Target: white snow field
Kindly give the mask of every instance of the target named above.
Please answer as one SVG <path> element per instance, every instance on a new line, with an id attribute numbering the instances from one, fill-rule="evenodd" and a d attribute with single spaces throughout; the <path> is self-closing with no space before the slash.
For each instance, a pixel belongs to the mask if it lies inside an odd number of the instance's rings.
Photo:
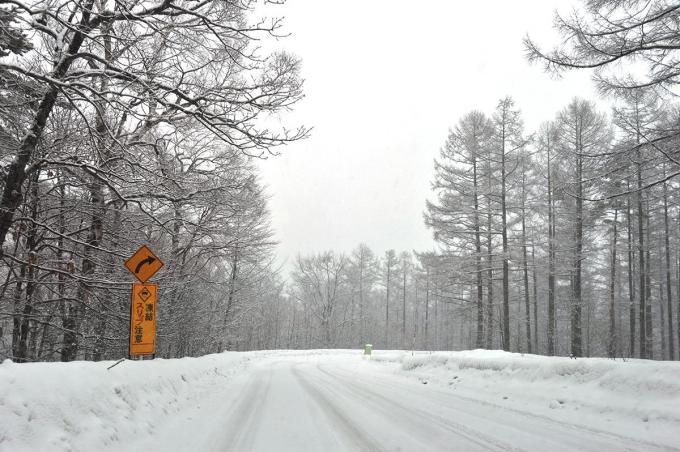
<path id="1" fill-rule="evenodd" d="M 126 361 L 107 371 L 112 362 L 89 362 L 16 364 L 9 361 L 0 364 L 0 451 L 208 451 L 550 451 L 680 451 L 680 363 L 627 360 L 553 358 L 480 350 L 461 352 L 375 352 L 370 360 L 354 349 L 301 351 L 229 352 L 197 358 L 145 361 Z"/>

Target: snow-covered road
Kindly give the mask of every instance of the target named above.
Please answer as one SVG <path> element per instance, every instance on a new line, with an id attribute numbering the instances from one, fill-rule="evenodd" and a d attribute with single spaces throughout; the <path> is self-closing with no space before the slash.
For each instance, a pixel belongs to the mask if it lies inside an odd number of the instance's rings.
<path id="1" fill-rule="evenodd" d="M 252 378 L 224 423 L 225 450 L 262 452 L 281 451 L 530 451 L 637 451 L 668 450 L 649 441 L 641 441 L 595 429 L 566 423 L 519 410 L 509 409 L 452 393 L 417 381 L 407 381 L 346 360 L 315 360 L 302 359 L 270 362 L 256 367 L 251 374 Z"/>
<path id="2" fill-rule="evenodd" d="M 0 452 L 55 451 L 236 452 L 437 451 L 680 451 L 680 363 L 632 360 L 572 359 L 479 350 L 459 352 L 421 352 L 379 351 L 369 360 L 356 350 L 230 352 L 197 358 L 126 362 L 107 370 L 112 362 L 88 362 L 15 364 L 8 361 L 0 364 Z"/>

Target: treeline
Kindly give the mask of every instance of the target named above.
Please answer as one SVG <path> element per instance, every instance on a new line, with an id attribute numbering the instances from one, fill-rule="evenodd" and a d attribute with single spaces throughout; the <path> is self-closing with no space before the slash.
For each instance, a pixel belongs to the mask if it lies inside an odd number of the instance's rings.
<path id="1" fill-rule="evenodd" d="M 171 357 L 202 354 L 245 345 L 244 319 L 253 317 L 261 301 L 277 296 L 282 287 L 271 266 L 274 245 L 265 196 L 251 158 L 269 154 L 271 148 L 305 136 L 305 129 L 276 131 L 264 125 L 264 119 L 290 108 L 302 95 L 297 60 L 283 53 L 258 54 L 260 39 L 278 35 L 279 20 L 252 21 L 253 2 L 225 1 L 190 2 L 172 1 L 158 3 L 86 0 L 71 2 L 15 2 L 0 7 L 0 174 L 2 193 L 0 208 L 0 357 L 26 361 L 118 358 L 127 355 L 131 276 L 122 264 L 141 244 L 148 244 L 166 265 L 152 281 L 159 284 L 158 356 Z"/>
<path id="2" fill-rule="evenodd" d="M 448 269 L 452 286 L 473 312 L 476 347 L 492 347 L 553 355 L 594 356 L 634 356 L 664 359 L 676 359 L 680 259 L 679 186 L 667 177 L 679 168 L 669 157 L 678 146 L 675 132 L 680 124 L 676 109 L 664 105 L 652 91 L 634 91 L 607 115 L 598 111 L 593 103 L 577 98 L 531 135 L 524 133 L 520 113 L 510 98 L 502 99 L 491 116 L 477 111 L 465 115 L 452 130 L 435 164 L 434 199 L 427 204 L 426 223 L 431 227 L 443 253 L 455 264 Z"/>
<path id="3" fill-rule="evenodd" d="M 511 98 L 502 99 L 490 115 L 475 110 L 463 116 L 450 132 L 434 165 L 433 198 L 426 203 L 424 218 L 439 246 L 437 252 L 389 252 L 379 257 L 362 244 L 349 255 L 331 252 L 298 257 L 288 287 L 267 328 L 263 329 L 261 348 L 357 347 L 367 342 L 381 348 L 432 349 L 489 348 L 552 355 L 631 357 L 677 359 L 680 312 L 680 185 L 670 177 L 680 169 L 673 158 L 680 144 L 680 117 L 677 110 L 650 91 L 640 90 L 621 100 L 610 114 L 598 111 L 594 103 L 576 98 L 531 135 L 524 131 L 520 112 Z"/>
<path id="4" fill-rule="evenodd" d="M 298 256 L 285 290 L 278 299 L 270 298 L 270 303 L 264 304 L 260 327 L 252 330 L 257 338 L 254 344 L 259 349 L 286 348 L 358 348 L 369 342 L 378 348 L 436 350 L 474 347 L 474 333 L 470 317 L 471 312 L 452 289 L 448 257 L 431 253 L 399 252 L 389 250 L 379 257 L 367 246 L 362 244 L 348 254 L 329 251 L 309 256 Z"/>

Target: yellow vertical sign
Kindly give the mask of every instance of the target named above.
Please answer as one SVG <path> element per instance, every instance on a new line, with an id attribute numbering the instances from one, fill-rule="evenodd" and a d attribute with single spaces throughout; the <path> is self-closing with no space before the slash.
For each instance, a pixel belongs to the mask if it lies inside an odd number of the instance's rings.
<path id="1" fill-rule="evenodd" d="M 135 283 L 132 285 L 131 306 L 129 356 L 152 355 L 156 353 L 156 315 L 157 293 L 157 285 L 149 283 Z"/>

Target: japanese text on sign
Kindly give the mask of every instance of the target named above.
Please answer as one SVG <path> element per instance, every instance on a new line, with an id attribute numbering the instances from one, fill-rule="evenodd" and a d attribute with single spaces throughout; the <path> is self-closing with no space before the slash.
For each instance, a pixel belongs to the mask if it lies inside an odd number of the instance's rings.
<path id="1" fill-rule="evenodd" d="M 132 301 L 130 321 L 130 340 L 129 351 L 131 356 L 148 355 L 156 354 L 156 318 L 157 284 L 142 284 L 136 283 L 132 285 Z"/>

